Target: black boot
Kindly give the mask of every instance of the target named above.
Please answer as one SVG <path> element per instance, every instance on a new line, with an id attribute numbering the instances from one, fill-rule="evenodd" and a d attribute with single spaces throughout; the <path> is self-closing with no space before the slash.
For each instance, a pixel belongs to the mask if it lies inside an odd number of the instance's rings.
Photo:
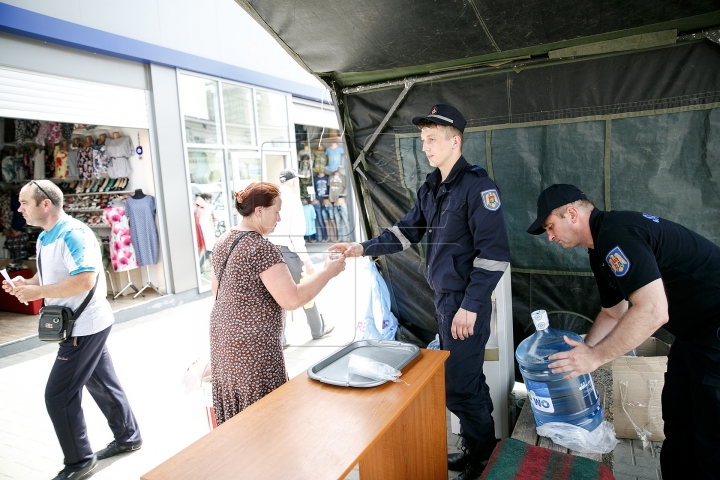
<path id="1" fill-rule="evenodd" d="M 463 445 L 460 452 L 456 453 L 448 453 L 448 470 L 457 471 L 463 471 L 470 459 L 470 453 L 468 449 Z"/>
<path id="2" fill-rule="evenodd" d="M 483 472 L 487 464 L 497 442 L 496 438 L 492 438 L 482 443 L 468 439 L 464 439 L 469 452 L 467 464 L 462 472 L 455 480 L 477 480 Z"/>

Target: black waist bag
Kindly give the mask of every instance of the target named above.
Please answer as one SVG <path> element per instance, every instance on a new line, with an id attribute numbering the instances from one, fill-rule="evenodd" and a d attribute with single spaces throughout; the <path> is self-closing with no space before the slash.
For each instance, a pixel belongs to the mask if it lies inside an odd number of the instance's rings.
<path id="1" fill-rule="evenodd" d="M 75 321 L 82 313 L 94 294 L 99 280 L 99 272 L 95 284 L 89 292 L 77 311 L 73 312 L 69 307 L 53 305 L 46 305 L 41 308 L 39 321 L 38 336 L 41 341 L 50 342 L 66 342 L 71 338 L 73 328 Z M 38 253 L 39 274 L 42 279 L 40 254 Z"/>

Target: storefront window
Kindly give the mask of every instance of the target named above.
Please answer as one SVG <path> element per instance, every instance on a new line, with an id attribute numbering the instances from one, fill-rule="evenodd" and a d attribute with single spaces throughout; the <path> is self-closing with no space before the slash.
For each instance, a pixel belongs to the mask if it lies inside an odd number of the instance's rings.
<path id="1" fill-rule="evenodd" d="M 217 82 L 203 78 L 186 75 L 179 75 L 180 100 L 185 122 L 186 138 L 186 143 L 203 144 L 221 144 L 218 116 L 219 109 L 218 104 L 218 89 Z"/>
<path id="2" fill-rule="evenodd" d="M 289 146 L 288 118 L 287 109 L 287 100 L 285 96 L 264 91 L 257 91 L 256 96 L 258 115 L 258 122 L 260 137 L 260 143 L 263 148 L 271 147 L 286 148 Z"/>
<path id="3" fill-rule="evenodd" d="M 223 83 L 222 87 L 226 142 L 228 145 L 244 145 L 251 146 L 256 144 L 255 134 L 252 95 L 252 89 L 231 84 Z"/>
<path id="4" fill-rule="evenodd" d="M 221 235 L 230 227 L 227 200 L 226 184 L 224 173 L 224 162 L 222 150 L 196 149 L 188 149 L 191 194 L 193 198 L 193 210 L 195 230 L 198 249 L 198 258 L 201 286 L 209 286 L 211 282 L 211 255 L 217 238 Z"/>
<path id="5" fill-rule="evenodd" d="M 250 151 L 231 151 L 229 153 L 228 174 L 232 192 L 242 191 L 249 184 L 254 181 L 262 181 L 262 165 L 260 157 L 256 152 Z M 233 225 L 238 224 L 240 220 L 231 199 L 230 215 L 233 219 Z"/>

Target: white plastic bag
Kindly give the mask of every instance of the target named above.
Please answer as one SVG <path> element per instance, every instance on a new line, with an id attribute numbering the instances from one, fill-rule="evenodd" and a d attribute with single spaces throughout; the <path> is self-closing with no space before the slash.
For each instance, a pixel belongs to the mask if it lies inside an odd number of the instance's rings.
<path id="1" fill-rule="evenodd" d="M 581 427 L 561 422 L 551 422 L 537 427 L 537 434 L 549 438 L 555 443 L 575 451 L 582 453 L 598 453 L 605 454 L 611 452 L 619 442 L 616 437 L 614 427 L 609 421 L 602 421 L 604 422 L 593 431 L 588 431 Z"/>
<path id="2" fill-rule="evenodd" d="M 439 338 L 439 334 L 436 334 L 435 339 L 433 340 L 428 344 L 426 348 L 429 349 L 436 350 L 440 350 Z"/>
<path id="3" fill-rule="evenodd" d="M 389 291 L 385 282 L 374 263 L 370 261 L 361 271 L 360 282 L 366 284 L 366 288 L 361 294 L 358 288 L 358 295 L 361 305 L 363 297 L 367 299 L 362 314 L 362 319 L 358 321 L 356 328 L 357 332 L 361 339 L 394 340 L 398 325 L 398 321 L 390 309 L 391 304 Z"/>
<path id="4" fill-rule="evenodd" d="M 359 355 L 349 354 L 348 373 L 357 375 L 376 380 L 390 380 L 394 382 L 401 382 L 399 378 L 403 373 L 387 364 L 376 361 Z"/>

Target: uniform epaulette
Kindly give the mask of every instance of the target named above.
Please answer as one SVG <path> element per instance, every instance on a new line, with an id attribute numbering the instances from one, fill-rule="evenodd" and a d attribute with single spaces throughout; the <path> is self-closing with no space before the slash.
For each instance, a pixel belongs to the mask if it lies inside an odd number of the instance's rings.
<path id="1" fill-rule="evenodd" d="M 466 171 L 472 172 L 474 173 L 480 177 L 487 177 L 488 175 L 487 171 L 483 168 L 483 167 L 470 164 L 469 163 L 466 167 Z"/>

